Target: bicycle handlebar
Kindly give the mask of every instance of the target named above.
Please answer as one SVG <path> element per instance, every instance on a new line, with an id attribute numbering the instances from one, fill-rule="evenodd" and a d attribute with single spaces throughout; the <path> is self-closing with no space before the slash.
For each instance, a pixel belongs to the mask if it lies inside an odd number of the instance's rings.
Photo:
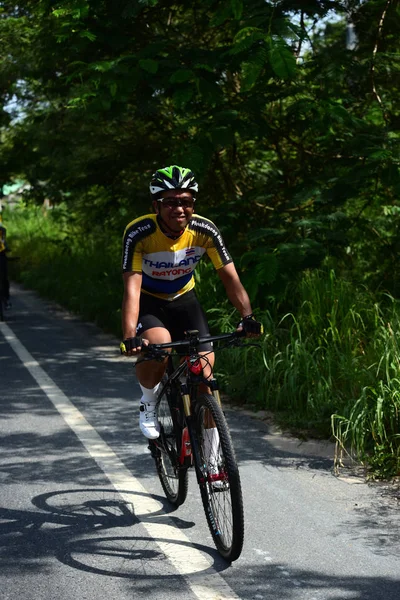
<path id="1" fill-rule="evenodd" d="M 211 336 L 199 336 L 197 331 L 187 331 L 188 338 L 184 340 L 159 344 L 149 344 L 145 346 L 142 346 L 142 353 L 147 354 L 156 353 L 162 350 L 170 348 L 178 348 L 197 351 L 200 344 L 209 343 L 226 340 L 227 341 L 232 341 L 245 337 L 246 333 L 242 330 L 238 331 L 238 330 L 228 333 Z"/>

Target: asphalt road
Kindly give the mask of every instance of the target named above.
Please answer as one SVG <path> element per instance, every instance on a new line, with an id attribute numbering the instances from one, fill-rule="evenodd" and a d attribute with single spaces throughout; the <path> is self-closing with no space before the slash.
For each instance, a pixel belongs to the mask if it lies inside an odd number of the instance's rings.
<path id="1" fill-rule="evenodd" d="M 139 390 L 130 361 L 118 355 L 118 341 L 21 288 L 13 286 L 13 308 L 6 323 L 0 323 L 0 599 L 5 600 L 85 600 L 170 599 L 345 600 L 400 600 L 400 536 L 399 494 L 393 486 L 365 484 L 362 479 L 347 471 L 337 478 L 332 473 L 333 445 L 301 442 L 275 433 L 265 423 L 240 411 L 226 410 L 238 458 L 244 492 L 246 527 L 244 551 L 239 560 L 229 566 L 221 559 L 213 547 L 192 473 L 187 503 L 172 513 L 164 499 L 145 441 L 137 427 Z"/>

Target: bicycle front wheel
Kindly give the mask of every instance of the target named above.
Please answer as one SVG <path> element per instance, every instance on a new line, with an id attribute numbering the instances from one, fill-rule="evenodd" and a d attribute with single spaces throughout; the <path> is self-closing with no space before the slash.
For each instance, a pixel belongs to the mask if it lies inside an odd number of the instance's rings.
<path id="1" fill-rule="evenodd" d="M 160 398 L 158 404 L 158 418 L 160 425 L 160 436 L 153 445 L 152 452 L 155 459 L 157 471 L 162 487 L 166 496 L 170 503 L 177 507 L 181 505 L 186 500 L 188 489 L 188 476 L 187 469 L 180 464 L 179 459 L 180 441 L 179 436 L 182 436 L 182 431 L 177 422 L 177 410 L 165 391 Z"/>
<path id="2" fill-rule="evenodd" d="M 200 487 L 202 500 L 209 528 L 215 544 L 220 554 L 228 561 L 235 561 L 240 555 L 242 550 L 244 537 L 244 518 L 242 493 L 238 467 L 230 434 L 225 417 L 221 408 L 213 396 L 206 394 L 199 397 L 196 402 L 196 420 L 197 438 L 201 463 L 200 467 Z"/>

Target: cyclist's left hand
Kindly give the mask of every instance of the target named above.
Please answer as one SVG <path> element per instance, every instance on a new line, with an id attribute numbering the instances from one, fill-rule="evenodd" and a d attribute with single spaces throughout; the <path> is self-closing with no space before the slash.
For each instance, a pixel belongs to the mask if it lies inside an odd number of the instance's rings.
<path id="1" fill-rule="evenodd" d="M 263 327 L 262 323 L 256 320 L 253 314 L 252 314 L 242 318 L 237 327 L 238 331 L 244 330 L 246 337 L 258 337 L 263 334 Z"/>

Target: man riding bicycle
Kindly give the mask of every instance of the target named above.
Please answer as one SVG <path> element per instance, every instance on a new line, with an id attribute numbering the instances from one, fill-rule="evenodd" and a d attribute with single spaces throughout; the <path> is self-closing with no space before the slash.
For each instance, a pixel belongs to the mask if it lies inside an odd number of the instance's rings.
<path id="1" fill-rule="evenodd" d="M 150 183 L 150 192 L 155 213 L 142 216 L 128 224 L 123 236 L 123 269 L 124 291 L 122 310 L 123 341 L 121 347 L 123 354 L 136 357 L 147 343 L 165 343 L 182 339 L 186 330 L 197 329 L 201 336 L 209 334 L 207 319 L 194 291 L 194 270 L 204 253 L 209 256 L 225 288 L 228 298 L 240 314 L 241 319 L 238 327 L 243 328 L 247 336 L 259 336 L 263 326 L 253 316 L 249 297 L 241 282 L 231 257 L 215 224 L 194 212 L 198 189 L 194 174 L 190 169 L 174 165 L 156 170 Z M 138 363 L 136 370 L 142 393 L 140 405 L 140 429 L 147 438 L 156 439 L 159 435 L 159 426 L 156 413 L 157 393 L 166 365 L 152 360 Z M 202 353 L 207 354 L 208 365 L 204 365 L 204 376 L 209 378 L 214 361 L 211 344 L 202 344 Z"/>

